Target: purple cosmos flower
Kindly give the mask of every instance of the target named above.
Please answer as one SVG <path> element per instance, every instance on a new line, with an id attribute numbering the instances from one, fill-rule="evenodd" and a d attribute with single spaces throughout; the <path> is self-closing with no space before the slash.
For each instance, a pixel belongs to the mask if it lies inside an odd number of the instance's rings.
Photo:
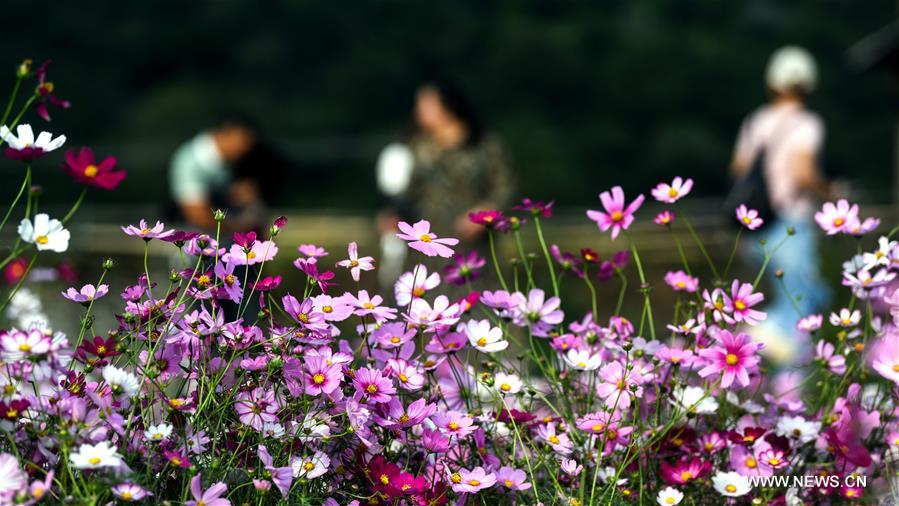
<path id="1" fill-rule="evenodd" d="M 471 223 L 482 225 L 489 229 L 495 229 L 503 231 L 509 229 L 509 220 L 499 210 L 482 210 L 484 211 L 470 212 L 468 216 Z"/>
<path id="2" fill-rule="evenodd" d="M 293 469 L 291 466 L 283 467 L 275 467 L 273 463 L 273 458 L 265 446 L 259 445 L 257 450 L 257 454 L 265 469 L 271 476 L 272 481 L 281 493 L 283 498 L 287 499 L 293 480 Z"/>
<path id="3" fill-rule="evenodd" d="M 422 398 L 415 401 L 404 407 L 402 401 L 398 398 L 393 398 L 386 406 L 382 408 L 384 411 L 383 415 L 374 415 L 373 419 L 378 425 L 388 428 L 406 429 L 420 424 L 437 411 L 437 405 L 432 403 L 427 403 L 426 399 Z"/>
<path id="4" fill-rule="evenodd" d="M 527 477 L 525 471 L 506 466 L 502 466 L 496 473 L 496 480 L 498 484 L 510 490 L 516 491 L 521 490 L 527 490 L 531 488 L 531 484 L 527 481 Z"/>
<path id="5" fill-rule="evenodd" d="M 664 210 L 656 215 L 653 220 L 654 223 L 661 226 L 670 226 L 674 221 L 676 217 L 675 212 L 668 210 Z"/>
<path id="6" fill-rule="evenodd" d="M 398 279 L 394 286 L 394 294 L 398 306 L 406 306 L 415 298 L 421 298 L 430 290 L 440 285 L 441 279 L 439 273 L 434 272 L 429 274 L 427 267 L 421 264 L 417 264 L 412 271 L 403 273 Z"/>
<path id="7" fill-rule="evenodd" d="M 449 437 L 445 436 L 439 431 L 425 428 L 422 435 L 422 443 L 425 449 L 432 453 L 436 453 L 440 454 L 448 452 L 450 447 L 450 441 Z M 899 432 L 896 437 L 899 441 Z"/>
<path id="8" fill-rule="evenodd" d="M 734 280 L 732 286 L 730 299 L 725 302 L 725 310 L 732 314 L 733 319 L 737 322 L 744 322 L 750 325 L 757 325 L 761 320 L 765 320 L 767 315 L 765 313 L 751 308 L 764 300 L 764 294 L 760 292 L 753 293 L 754 289 L 752 283 L 745 283 L 741 284 L 738 280 Z"/>
<path id="9" fill-rule="evenodd" d="M 683 485 L 699 479 L 708 474 L 711 470 L 711 462 L 707 461 L 703 461 L 696 456 L 692 459 L 684 458 L 673 465 L 663 461 L 660 470 L 660 474 L 663 480 L 670 485 Z"/>
<path id="10" fill-rule="evenodd" d="M 317 283 L 320 289 L 323 293 L 327 291 L 327 287 L 333 285 L 330 281 L 335 277 L 334 272 L 328 271 L 320 272 L 318 268 L 317 263 L 314 258 L 305 259 L 303 258 L 299 258 L 293 262 L 293 265 L 304 273 L 307 277 L 310 283 Z"/>
<path id="11" fill-rule="evenodd" d="M 79 291 L 72 287 L 68 288 L 66 292 L 62 292 L 63 297 L 69 300 L 80 303 L 85 304 L 104 297 L 108 292 L 108 285 L 104 284 L 100 285 L 97 287 L 91 284 L 84 285 Z"/>
<path id="12" fill-rule="evenodd" d="M 149 241 L 155 238 L 160 239 L 167 237 L 175 232 L 172 230 L 165 230 L 165 227 L 163 223 L 159 221 L 152 227 L 149 226 L 145 219 L 141 219 L 138 226 L 130 225 L 121 228 L 125 234 L 142 238 L 146 241 Z"/>
<path id="13" fill-rule="evenodd" d="M 304 374 L 305 394 L 314 396 L 322 394 L 328 395 L 335 391 L 339 387 L 343 376 L 341 364 L 332 364 L 328 357 L 320 356 L 305 356 L 304 360 L 305 376 Z"/>
<path id="14" fill-rule="evenodd" d="M 194 500 L 185 501 L 185 506 L 230 506 L 231 502 L 227 499 L 221 497 L 227 490 L 227 485 L 221 482 L 217 482 L 204 491 L 202 488 L 202 483 L 201 474 L 197 474 L 191 480 L 190 490 Z"/>
<path id="15" fill-rule="evenodd" d="M 721 375 L 721 388 L 727 389 L 735 383 L 740 387 L 747 387 L 750 383 L 749 375 L 757 371 L 760 359 L 756 353 L 762 348 L 761 344 L 753 343 L 748 335 L 741 333 L 735 335 L 727 330 L 720 330 L 714 337 L 716 344 L 698 351 L 698 355 L 707 365 L 697 373 L 704 378 L 717 374 Z"/>
<path id="16" fill-rule="evenodd" d="M 71 105 L 70 101 L 59 98 L 54 94 L 55 86 L 53 82 L 47 81 L 46 77 L 48 68 L 53 60 L 45 60 L 37 69 L 35 73 L 38 80 L 37 93 L 38 99 L 34 107 L 35 113 L 47 122 L 51 121 L 48 104 L 61 109 L 68 109 Z"/>
<path id="17" fill-rule="evenodd" d="M 552 217 L 553 213 L 554 201 L 546 203 L 542 201 L 536 201 L 529 198 L 524 198 L 519 205 L 513 206 L 513 210 L 526 211 L 535 216 L 542 216 L 547 218 Z"/>
<path id="18" fill-rule="evenodd" d="M 684 180 L 678 175 L 670 185 L 666 183 L 660 183 L 650 192 L 657 201 L 665 203 L 672 204 L 688 194 L 692 188 L 693 184 L 693 180 L 688 178 Z"/>
<path id="19" fill-rule="evenodd" d="M 176 245 L 176 247 L 181 248 L 190 241 L 200 236 L 200 234 L 196 232 L 189 232 L 180 230 L 176 230 L 171 234 L 165 237 L 160 237 L 160 240 L 167 242 L 172 243 Z"/>
<path id="20" fill-rule="evenodd" d="M 400 239 L 410 241 L 408 245 L 411 248 L 421 252 L 428 256 L 439 256 L 444 258 L 448 258 L 453 254 L 453 250 L 448 246 L 453 246 L 459 243 L 459 240 L 454 238 L 438 238 L 438 236 L 430 231 L 430 222 L 425 220 L 421 220 L 412 225 L 402 221 L 398 223 L 398 227 L 402 233 L 396 234 Z"/>
<path id="21" fill-rule="evenodd" d="M 758 211 L 754 209 L 749 209 L 746 205 L 742 204 L 736 209 L 736 219 L 740 224 L 749 230 L 756 230 L 764 224 L 764 220 L 759 215 Z"/>
<path id="22" fill-rule="evenodd" d="M 374 260 L 372 256 L 358 257 L 357 243 L 355 241 L 348 244 L 348 259 L 337 262 L 337 267 L 344 267 L 350 269 L 353 280 L 357 282 L 360 280 L 360 271 L 369 271 L 374 269 Z"/>
<path id="23" fill-rule="evenodd" d="M 557 245 L 553 244 L 549 249 L 552 256 L 559 265 L 562 271 L 570 271 L 574 273 L 579 277 L 583 277 L 583 271 L 581 266 L 582 260 L 569 252 L 562 252 Z"/>
<path id="24" fill-rule="evenodd" d="M 128 172 L 121 170 L 114 170 L 117 162 L 115 157 L 110 156 L 97 163 L 93 151 L 87 147 L 82 147 L 78 154 L 73 149 L 66 152 L 62 169 L 77 182 L 107 190 L 114 190 L 126 176 Z"/>
<path id="25" fill-rule="evenodd" d="M 577 460 L 571 459 L 561 459 L 560 466 L 563 472 L 572 477 L 578 476 L 583 470 L 583 466 L 578 464 Z"/>
<path id="26" fill-rule="evenodd" d="M 856 237 L 861 237 L 876 230 L 880 224 L 881 220 L 875 217 L 870 217 L 863 220 L 863 221 L 857 218 L 847 224 L 845 228 L 846 232 Z"/>
<path id="27" fill-rule="evenodd" d="M 259 281 L 255 283 L 254 288 L 256 291 L 263 292 L 267 292 L 275 289 L 281 284 L 282 280 L 282 275 L 277 275 L 275 276 L 267 276 Z"/>
<path id="28" fill-rule="evenodd" d="M 478 278 L 480 274 L 480 269 L 486 265 L 486 260 L 475 251 L 472 251 L 467 254 L 457 253 L 453 256 L 453 263 L 444 267 L 445 280 L 450 283 L 458 285 L 463 285 Z"/>
<path id="29" fill-rule="evenodd" d="M 520 326 L 526 326 L 531 325 L 534 329 L 534 334 L 545 336 L 548 330 L 562 322 L 564 318 L 564 313 L 559 307 L 562 301 L 557 297 L 552 297 L 546 300 L 544 291 L 540 289 L 532 289 L 528 294 L 527 300 L 518 304 L 514 322 Z"/>
<path id="30" fill-rule="evenodd" d="M 387 348 L 398 348 L 402 346 L 413 339 L 417 333 L 416 329 L 407 327 L 405 323 L 398 322 L 394 323 L 386 323 L 382 325 L 372 333 L 372 338 L 381 346 Z"/>
<path id="31" fill-rule="evenodd" d="M 300 328 L 311 332 L 318 333 L 324 332 L 329 329 L 329 325 L 326 321 L 323 313 L 315 310 L 315 305 L 313 300 L 309 298 L 305 299 L 300 303 L 293 295 L 288 294 L 282 297 L 282 304 L 286 312 L 299 324 Z"/>
<path id="32" fill-rule="evenodd" d="M 483 489 L 493 487 L 496 482 L 496 475 L 485 471 L 483 467 L 476 467 L 470 471 L 463 468 L 450 475 L 450 480 L 453 490 L 458 493 L 476 493 Z"/>
<path id="33" fill-rule="evenodd" d="M 611 239 L 616 239 L 620 232 L 628 229 L 634 220 L 633 214 L 637 211 L 644 201 L 644 196 L 641 194 L 630 204 L 626 206 L 625 197 L 623 190 L 620 186 L 615 186 L 609 191 L 602 192 L 599 196 L 601 202 L 604 208 L 605 212 L 594 210 L 587 210 L 587 217 L 596 222 L 600 230 L 604 232 L 611 229 Z"/>
<path id="34" fill-rule="evenodd" d="M 214 272 L 215 276 L 222 281 L 221 287 L 228 299 L 234 302 L 240 302 L 243 297 L 243 290 L 241 286 L 239 278 L 234 274 L 235 264 L 221 261 L 215 265 Z"/>
<path id="35" fill-rule="evenodd" d="M 370 368 L 361 368 L 355 371 L 353 382 L 356 389 L 356 396 L 373 403 L 384 403 L 388 402 L 392 399 L 392 395 L 396 393 L 396 389 L 390 379 L 383 374 L 381 370 Z"/>

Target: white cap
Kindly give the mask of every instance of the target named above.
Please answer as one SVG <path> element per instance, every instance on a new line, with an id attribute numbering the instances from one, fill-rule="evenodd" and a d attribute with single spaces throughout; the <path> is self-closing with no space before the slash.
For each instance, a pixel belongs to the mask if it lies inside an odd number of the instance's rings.
<path id="1" fill-rule="evenodd" d="M 817 83 L 817 65 L 812 55 L 804 49 L 796 46 L 786 46 L 775 51 L 770 58 L 766 72 L 766 83 L 772 90 L 782 92 L 788 91 L 794 88 L 800 88 L 806 92 L 812 91 Z"/>

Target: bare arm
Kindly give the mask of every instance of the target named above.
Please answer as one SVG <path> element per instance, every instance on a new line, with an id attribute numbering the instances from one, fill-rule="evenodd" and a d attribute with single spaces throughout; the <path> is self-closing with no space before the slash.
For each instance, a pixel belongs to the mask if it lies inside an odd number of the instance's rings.
<path id="1" fill-rule="evenodd" d="M 817 167 L 816 158 L 815 153 L 808 151 L 797 152 L 794 156 L 793 164 L 796 171 L 796 179 L 797 183 L 800 188 L 821 198 L 827 198 L 829 189 L 827 183 L 821 175 Z"/>

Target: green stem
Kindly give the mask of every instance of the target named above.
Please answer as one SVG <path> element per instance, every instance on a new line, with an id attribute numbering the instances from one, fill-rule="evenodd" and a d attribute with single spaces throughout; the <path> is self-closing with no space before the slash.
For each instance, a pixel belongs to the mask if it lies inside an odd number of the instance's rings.
<path id="1" fill-rule="evenodd" d="M 649 288 L 646 281 L 645 275 L 639 254 L 634 242 L 628 233 L 627 236 L 638 272 L 641 284 L 641 290 L 644 296 L 644 307 L 647 315 L 651 338 L 655 341 L 655 331 L 650 297 L 649 294 Z"/>
<path id="2" fill-rule="evenodd" d="M 740 243 L 741 235 L 742 237 L 743 228 L 741 227 L 738 231 L 736 237 L 733 248 L 731 252 L 723 274 L 724 279 L 727 279 L 728 275 Z"/>
<path id="3" fill-rule="evenodd" d="M 0 120 L 0 125 L 5 125 L 7 120 L 8 119 L 22 83 L 24 77 L 18 77 L 9 100 L 5 108 L 3 116 Z"/>
<path id="4" fill-rule="evenodd" d="M 78 198 L 69 211 L 61 221 L 64 225 L 71 219 L 80 207 L 84 200 L 87 193 L 87 186 L 82 191 Z"/>
<path id="5" fill-rule="evenodd" d="M 557 298 L 559 295 L 559 291 L 558 284 L 550 255 L 545 242 L 539 217 L 534 216 L 535 227 L 540 245 L 545 257 L 553 286 L 554 294 Z"/>
<path id="6" fill-rule="evenodd" d="M 0 223 L 0 232 L 4 228 L 14 209 L 20 200 L 25 191 L 28 186 L 31 179 L 31 166 L 29 163 L 26 167 L 26 174 L 21 187 L 17 195 L 13 201 L 10 205 L 3 219 Z"/>
<path id="7" fill-rule="evenodd" d="M 721 278 L 703 243 L 690 222 L 685 216 L 683 220 L 689 232 L 704 256 L 713 274 L 717 281 L 721 281 Z"/>
<path id="8" fill-rule="evenodd" d="M 495 268 L 497 276 L 501 285 L 505 291 L 509 291 L 505 280 L 500 266 L 497 259 L 495 247 L 495 243 L 493 230 L 488 230 L 488 236 L 491 255 L 493 264 Z"/>

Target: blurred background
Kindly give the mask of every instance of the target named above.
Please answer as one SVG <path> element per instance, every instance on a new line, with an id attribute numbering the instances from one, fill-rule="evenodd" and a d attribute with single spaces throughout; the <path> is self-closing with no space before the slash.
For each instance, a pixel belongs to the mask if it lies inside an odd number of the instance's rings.
<path id="1" fill-rule="evenodd" d="M 805 46 L 819 61 L 819 87 L 808 103 L 826 122 L 826 143 L 819 163 L 827 175 L 851 181 L 853 198 L 888 207 L 893 200 L 898 85 L 877 45 L 849 50 L 896 20 L 895 0 L 770 0 L 718 1 L 612 0 L 603 2 L 479 1 L 266 2 L 123 2 L 59 3 L 38 14 L 29 3 L 7 3 L 2 10 L 5 23 L 0 68 L 9 70 L 0 92 L 12 87 L 14 68 L 24 58 L 51 59 L 55 94 L 73 103 L 68 111 L 52 111 L 53 123 L 31 122 L 68 137 L 67 147 L 92 146 L 99 156 L 115 155 L 129 176 L 115 192 L 93 191 L 74 228 L 72 260 L 96 272 L 99 253 L 140 254 L 141 242 L 125 238 L 113 226 L 165 215 L 171 201 L 166 177 L 175 149 L 219 119 L 223 111 L 237 109 L 252 117 L 259 133 L 291 163 L 268 202 L 273 211 L 299 217 L 290 243 L 319 242 L 338 249 L 354 238 L 375 254 L 372 217 L 383 201 L 375 189 L 375 163 L 384 145 L 402 139 L 411 124 L 416 89 L 431 76 L 451 76 L 468 94 L 487 125 L 501 140 L 516 185 L 515 196 L 557 200 L 559 221 L 551 239 L 575 247 L 589 244 L 605 253 L 625 245 L 600 244 L 595 225 L 583 218 L 584 207 L 597 207 L 597 193 L 619 183 L 630 197 L 676 175 L 695 178 L 692 203 L 698 226 L 709 232 L 714 254 L 727 256 L 730 232 L 716 224 L 718 203 L 731 185 L 727 172 L 741 119 L 767 99 L 763 76 L 770 53 L 786 43 Z M 58 169 L 61 151 L 41 160 L 42 205 L 64 209 L 80 192 Z M 18 188 L 21 165 L 4 159 L 0 163 L 0 188 Z M 659 243 L 657 263 L 673 262 L 670 246 Z"/>

